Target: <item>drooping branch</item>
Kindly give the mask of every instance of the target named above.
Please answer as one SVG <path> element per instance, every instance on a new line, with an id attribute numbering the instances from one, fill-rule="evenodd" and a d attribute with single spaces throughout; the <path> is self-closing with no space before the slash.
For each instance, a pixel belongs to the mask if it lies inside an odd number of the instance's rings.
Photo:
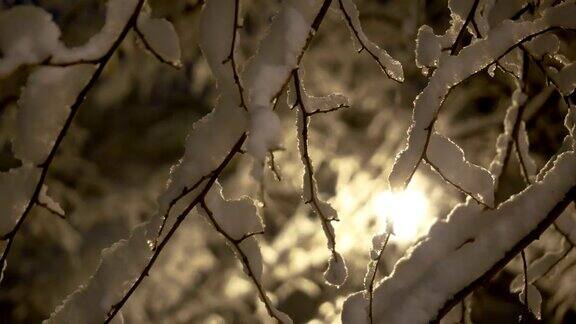
<path id="1" fill-rule="evenodd" d="M 354 19 L 348 11 L 343 1 L 350 1 L 348 0 L 339 0 L 339 7 L 347 24 L 352 32 L 356 41 L 361 45 L 357 52 L 360 53 L 363 51 L 367 52 L 371 58 L 375 61 L 384 72 L 389 79 L 399 83 L 403 82 L 403 75 L 398 75 L 391 70 L 391 66 L 398 65 L 388 54 L 370 41 L 364 34 L 359 23 L 359 17 L 355 17 L 356 21 L 352 20 Z M 354 8 L 352 9 L 357 15 L 357 10 Z M 354 6 L 354 3 L 348 3 L 348 5 Z"/>
<path id="2" fill-rule="evenodd" d="M 327 269 L 324 273 L 324 277 L 327 283 L 336 286 L 342 285 L 345 281 L 347 277 L 347 268 L 344 260 L 340 254 L 336 251 L 336 241 L 335 232 L 331 222 L 338 221 L 338 215 L 336 210 L 328 203 L 319 199 L 317 185 L 314 173 L 314 169 L 309 151 L 309 122 L 311 115 L 306 105 L 314 99 L 318 99 L 321 101 L 326 98 L 333 99 L 339 96 L 320 98 L 310 97 L 306 94 L 297 69 L 295 69 L 291 72 L 294 85 L 295 100 L 291 109 L 298 107 L 297 127 L 298 137 L 298 148 L 301 160 L 304 165 L 303 197 L 306 204 L 309 204 L 320 220 L 324 234 L 327 240 L 327 246 L 331 253 Z M 324 101 L 323 106 L 329 103 Z"/>
<path id="3" fill-rule="evenodd" d="M 307 110 L 303 98 L 301 81 L 297 70 L 293 70 L 292 76 L 294 83 L 294 87 L 296 96 L 296 100 L 293 106 L 298 108 L 301 114 L 302 124 L 299 137 L 302 143 L 301 157 L 304 163 L 306 178 L 307 176 L 308 189 L 304 188 L 310 192 L 304 194 L 308 196 L 308 200 L 304 203 L 310 204 L 318 216 L 322 224 L 323 228 L 331 228 L 332 226 L 330 222 L 339 220 L 336 218 L 332 218 L 328 215 L 325 214 L 324 209 L 320 206 L 321 202 L 318 196 L 315 186 L 314 168 L 309 153 L 309 134 L 308 136 L 310 114 Z M 334 246 L 330 251 L 334 254 L 335 252 L 335 238 L 333 231 L 325 231 L 330 246 Z"/>
<path id="4" fill-rule="evenodd" d="M 136 22 L 145 0 L 139 0 L 134 11 L 128 20 L 117 38 L 103 56 L 91 63 L 98 65 L 88 82 L 79 93 L 71 107 L 68 115 L 63 126 L 57 136 L 55 141 L 46 158 L 38 167 L 41 171 L 39 179 L 29 200 L 26 207 L 14 226 L 10 232 L 2 234 L 1 239 L 7 242 L 5 248 L 0 258 L 0 268 L 4 266 L 9 253 L 14 243 L 16 235 L 30 214 L 34 205 L 39 203 L 39 197 L 43 186 L 47 178 L 48 172 L 58 150 L 70 127 L 79 109 L 84 102 L 87 95 L 97 82 L 107 64 L 130 30 L 136 23 Z"/>
<path id="5" fill-rule="evenodd" d="M 213 213 L 209 208 L 203 199 L 200 204 L 210 222 L 217 232 L 224 236 L 227 242 L 238 255 L 238 258 L 241 262 L 248 276 L 257 290 L 260 298 L 263 302 L 269 316 L 281 323 L 284 321 L 276 314 L 274 306 L 271 303 L 261 283 L 257 278 L 251 264 L 248 259 L 248 256 L 244 252 L 240 245 L 244 240 L 254 235 L 264 233 L 262 232 L 245 234 L 241 239 L 235 239 L 220 226 Z"/>
<path id="6" fill-rule="evenodd" d="M 176 69 L 180 69 L 182 68 L 182 64 L 180 64 L 166 60 L 162 55 L 158 53 L 150 43 L 146 36 L 138 26 L 136 23 L 133 27 L 133 29 L 138 37 L 142 42 L 142 43 L 148 52 L 149 51 L 156 59 L 162 63 L 166 64 Z"/>

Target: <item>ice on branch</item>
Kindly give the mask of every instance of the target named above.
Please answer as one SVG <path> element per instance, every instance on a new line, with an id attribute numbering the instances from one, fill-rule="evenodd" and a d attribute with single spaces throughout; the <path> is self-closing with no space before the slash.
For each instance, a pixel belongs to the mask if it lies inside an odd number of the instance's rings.
<path id="1" fill-rule="evenodd" d="M 390 183 L 393 188 L 404 188 L 408 183 L 425 155 L 430 136 L 434 129 L 434 124 L 443 102 L 451 89 L 473 75 L 481 71 L 507 54 L 514 47 L 554 28 L 561 28 L 572 29 L 576 28 L 576 20 L 572 18 L 576 13 L 576 5 L 572 3 L 567 3 L 548 9 L 543 12 L 541 17 L 533 21 L 518 22 L 506 21 L 495 27 L 483 38 L 464 48 L 455 56 L 446 55 L 441 57 L 437 68 L 432 75 L 428 84 L 415 100 L 411 126 L 408 132 L 408 143 L 405 149 L 398 154 L 392 171 L 389 178 Z"/>
<path id="2" fill-rule="evenodd" d="M 348 274 L 347 265 L 342 257 L 339 253 L 335 253 L 331 255 L 329 260 L 327 269 L 324 273 L 324 277 L 326 282 L 334 286 L 341 286 L 346 281 Z"/>
<path id="3" fill-rule="evenodd" d="M 104 25 L 100 31 L 94 35 L 83 45 L 71 48 L 62 47 L 59 51 L 55 52 L 52 57 L 51 62 L 57 64 L 64 64 L 81 61 L 92 61 L 97 60 L 103 56 L 111 48 L 113 43 L 117 40 L 127 23 L 134 13 L 141 0 L 109 0 L 107 4 L 106 16 Z"/>
<path id="4" fill-rule="evenodd" d="M 15 6 L 13 8 L 0 12 L 0 51 L 0 78 L 10 74 L 21 65 L 28 64 L 35 64 L 43 61 L 49 58 L 59 47 L 60 28 L 52 21 L 52 16 L 41 8 L 34 6 Z"/>
<path id="5" fill-rule="evenodd" d="M 214 111 L 194 124 L 192 130 L 186 138 L 184 156 L 171 170 L 171 177 L 166 191 L 159 197 L 159 214 L 165 214 L 174 199 L 178 198 L 180 194 L 195 187 L 198 189 L 198 183 L 216 169 L 239 138 L 247 130 L 248 120 L 246 112 L 239 108 L 240 100 L 235 87 L 232 71 L 228 64 L 222 64 L 229 52 L 232 41 L 234 6 L 234 0 L 215 0 L 210 2 L 204 7 L 200 21 L 200 46 L 216 79 L 217 85 L 221 95 Z"/>
<path id="6" fill-rule="evenodd" d="M 474 198 L 476 200 L 490 207 L 494 207 L 494 181 L 490 173 L 485 169 L 476 165 L 472 164 L 465 160 L 464 153 L 460 147 L 447 138 L 434 132 L 430 138 L 426 154 L 426 160 L 431 166 L 435 170 L 448 182 L 452 184 L 460 190 Z"/>
<path id="7" fill-rule="evenodd" d="M 250 61 L 245 70 L 245 76 L 250 114 L 250 120 L 249 137 L 247 143 L 247 149 L 256 159 L 263 160 L 270 150 L 278 148 L 281 135 L 279 119 L 272 110 L 272 102 L 276 98 L 288 79 L 293 70 L 297 68 L 299 60 L 310 36 L 313 32 L 311 25 L 318 10 L 320 1 L 300 0 L 283 1 L 279 11 L 275 17 L 268 33 L 261 42 L 258 52 Z"/>
<path id="8" fill-rule="evenodd" d="M 360 52 L 364 50 L 368 52 L 371 57 L 375 60 L 388 77 L 398 82 L 403 82 L 404 80 L 403 69 L 401 63 L 393 58 L 383 49 L 370 40 L 363 31 L 359 16 L 360 15 L 356 5 L 353 0 L 339 0 L 340 8 L 345 19 L 352 33 L 352 38 Z"/>
<path id="9" fill-rule="evenodd" d="M 429 25 L 424 25 L 419 28 L 416 40 L 416 64 L 419 68 L 426 69 L 430 67 L 437 67 L 441 52 L 443 47 L 449 46 L 453 39 L 435 35 L 433 30 Z"/>
<path id="10" fill-rule="evenodd" d="M 238 104 L 240 104 L 239 96 L 233 75 L 233 70 L 231 65 L 227 61 L 229 57 L 233 41 L 233 33 L 235 33 L 237 28 L 234 24 L 235 18 L 234 6 L 235 6 L 234 0 L 215 0 L 207 3 L 203 9 L 200 21 L 200 45 L 205 58 L 208 62 L 217 81 L 217 86 L 222 96 L 229 96 L 237 98 Z"/>
<path id="11" fill-rule="evenodd" d="M 20 158 L 38 165 L 45 161 L 55 142 L 70 112 L 70 108 L 91 77 L 95 67 L 87 64 L 65 67 L 41 67 L 37 69 L 30 75 L 18 101 L 19 108 L 17 119 L 18 126 L 15 142 L 16 155 Z"/>
<path id="12" fill-rule="evenodd" d="M 541 181 L 534 184 L 502 204 L 496 209 L 485 209 L 476 204 L 467 203 L 458 205 L 450 214 L 446 220 L 439 220 L 431 229 L 427 237 L 408 252 L 396 265 L 392 274 L 383 280 L 374 292 L 374 322 L 419 324 L 426 323 L 437 318 L 445 306 L 463 297 L 467 288 L 502 267 L 527 244 L 538 237 L 576 196 L 576 154 L 572 151 L 559 156 L 554 165 Z M 344 304 L 342 319 L 344 323 L 361 323 L 367 316 L 357 294 L 351 296 Z"/>
<path id="13" fill-rule="evenodd" d="M 159 18 L 152 18 L 148 12 L 144 12 L 139 15 L 137 23 L 136 30 L 142 41 L 147 49 L 162 62 L 169 64 L 177 68 L 182 67 L 181 58 L 181 52 L 179 38 L 172 23 L 165 19 Z"/>

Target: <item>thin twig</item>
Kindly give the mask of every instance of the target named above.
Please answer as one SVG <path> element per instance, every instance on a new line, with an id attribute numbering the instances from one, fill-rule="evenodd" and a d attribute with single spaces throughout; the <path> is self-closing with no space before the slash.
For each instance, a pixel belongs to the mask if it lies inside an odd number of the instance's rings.
<path id="1" fill-rule="evenodd" d="M 62 219 L 66 219 L 66 215 L 52 208 L 47 204 L 39 201 L 37 201 L 36 204 L 51 213 L 57 216 Z"/>
<path id="2" fill-rule="evenodd" d="M 261 299 L 270 317 L 271 317 L 281 323 L 283 321 L 275 314 L 274 308 L 271 304 L 261 283 L 256 277 L 249 261 L 248 257 L 241 248 L 240 244 L 243 240 L 256 234 L 255 232 L 248 236 L 244 236 L 240 239 L 235 239 L 226 232 L 215 219 L 214 215 L 203 199 L 200 204 L 210 222 L 216 230 L 218 232 L 222 235 L 237 254 L 239 259 L 246 270 L 248 276 L 256 288 Z M 261 232 L 257 233 L 261 235 Z"/>
<path id="3" fill-rule="evenodd" d="M 370 324 L 374 323 L 373 322 L 373 298 L 374 284 L 377 272 L 383 255 L 392 233 L 388 232 L 386 235 L 385 240 L 382 247 L 379 251 L 378 254 L 372 275 L 368 283 L 367 290 L 369 301 L 369 311 L 368 315 L 369 315 Z"/>
<path id="4" fill-rule="evenodd" d="M 439 323 L 440 319 L 445 315 L 458 303 L 469 294 L 475 290 L 505 267 L 514 257 L 535 240 L 537 240 L 546 229 L 562 214 L 565 209 L 576 197 L 576 186 L 573 186 L 566 194 L 535 227 L 521 239 L 497 261 L 494 264 L 466 286 L 462 288 L 457 292 L 439 308 L 434 320 L 430 323 Z"/>
<path id="5" fill-rule="evenodd" d="M 470 197 L 478 203 L 488 209 L 493 209 L 493 207 L 488 206 L 488 205 L 479 199 L 472 193 L 466 190 L 446 177 L 438 167 L 433 163 L 425 156 L 423 159 L 431 168 L 439 174 L 442 179 L 463 193 Z"/>
<path id="6" fill-rule="evenodd" d="M 189 187 L 185 187 L 180 194 L 171 200 L 167 209 L 162 218 L 162 222 L 158 230 L 155 241 L 153 244 L 153 249 L 155 249 L 166 225 L 171 211 L 177 203 L 191 192 L 198 188 L 203 182 L 211 177 L 215 171 L 212 171 L 206 175 L 202 176 L 196 183 Z"/>
<path id="7" fill-rule="evenodd" d="M 321 109 L 319 108 L 310 112 L 308 112 L 306 113 L 310 116 L 317 114 L 324 114 L 336 111 L 342 109 L 346 108 L 350 108 L 350 106 L 346 104 L 339 104 L 338 106 L 330 108 L 325 109 Z"/>
<path id="8" fill-rule="evenodd" d="M 402 82 L 390 74 L 388 70 L 381 61 L 378 55 L 375 54 L 364 42 L 360 36 L 360 32 L 356 28 L 352 22 L 352 20 L 349 14 L 346 10 L 342 1 L 343 0 L 339 0 L 339 7 L 344 16 L 347 24 L 352 31 L 354 35 L 361 47 L 358 50 L 358 54 L 365 50 L 373 59 L 380 67 L 384 72 L 388 78 L 398 83 L 402 83 Z"/>
<path id="9" fill-rule="evenodd" d="M 246 111 L 248 110 L 244 96 L 244 90 L 239 73 L 237 64 L 235 56 L 235 51 L 237 39 L 238 29 L 242 27 L 239 24 L 239 14 L 240 0 L 235 0 L 234 11 L 234 16 L 232 36 L 232 40 L 229 53 L 226 59 L 221 63 L 224 64 L 230 62 L 232 69 L 234 79 L 239 93 L 240 101 L 240 107 Z"/>
<path id="10" fill-rule="evenodd" d="M 475 0 L 470 10 L 462 27 L 457 35 L 457 36 L 453 44 L 450 48 L 450 55 L 457 55 L 463 46 L 461 44 L 469 23 L 473 21 L 479 2 L 479 0 Z"/>
<path id="11" fill-rule="evenodd" d="M 155 58 L 162 63 L 166 64 L 172 67 L 177 69 L 181 69 L 183 67 L 181 63 L 179 62 L 172 62 L 165 59 L 153 48 L 142 31 L 139 28 L 137 24 L 133 25 L 133 29 L 139 38 L 146 49 L 151 53 L 152 53 Z"/>
<path id="12" fill-rule="evenodd" d="M 301 81 L 297 69 L 292 72 L 292 79 L 294 80 L 296 99 L 293 107 L 298 107 L 302 117 L 302 128 L 301 132 L 302 148 L 300 153 L 305 167 L 309 185 L 309 199 L 305 203 L 310 204 L 318 216 L 322 224 L 323 228 L 328 228 L 331 226 L 330 221 L 336 221 L 337 219 L 330 218 L 325 214 L 320 206 L 320 202 L 315 189 L 314 168 L 309 154 L 308 129 L 309 119 L 311 115 L 307 112 L 303 98 Z M 330 244 L 335 246 L 335 238 L 333 232 L 333 231 L 325 231 Z M 334 246 L 331 250 L 333 254 L 336 254 Z"/>

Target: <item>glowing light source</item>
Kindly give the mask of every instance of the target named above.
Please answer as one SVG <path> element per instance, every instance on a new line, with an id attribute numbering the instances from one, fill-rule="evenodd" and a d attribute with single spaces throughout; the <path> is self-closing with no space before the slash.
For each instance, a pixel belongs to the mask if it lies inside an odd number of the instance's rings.
<path id="1" fill-rule="evenodd" d="M 429 200 L 424 191 L 417 188 L 419 187 L 410 185 L 406 190 L 399 192 L 385 191 L 376 196 L 373 202 L 376 215 L 377 215 L 379 227 L 383 233 L 386 228 L 387 221 L 391 222 L 393 227 L 394 233 L 393 239 L 400 243 L 411 243 L 425 233 L 434 221 Z"/>

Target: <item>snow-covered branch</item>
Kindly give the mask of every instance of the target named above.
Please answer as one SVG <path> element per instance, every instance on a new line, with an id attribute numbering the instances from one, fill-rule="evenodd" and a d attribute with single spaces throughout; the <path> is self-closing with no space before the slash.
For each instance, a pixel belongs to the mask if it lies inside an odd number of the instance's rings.
<path id="1" fill-rule="evenodd" d="M 484 209 L 477 205 L 469 202 L 458 206 L 451 212 L 446 221 L 440 221 L 432 227 L 427 238 L 410 250 L 408 254 L 396 264 L 394 272 L 381 283 L 374 291 L 374 320 L 395 323 L 423 323 L 441 319 L 450 309 L 482 283 L 499 271 L 524 248 L 537 238 L 561 215 L 564 210 L 576 197 L 576 156 L 572 151 L 561 155 L 540 182 L 535 183 L 519 194 L 511 198 L 494 210 Z M 344 323 L 355 323 L 366 321 L 368 317 L 365 306 L 366 301 L 359 292 L 350 296 L 345 303 L 342 318 Z"/>
<path id="2" fill-rule="evenodd" d="M 306 203 L 310 205 L 321 221 L 322 227 L 327 240 L 327 245 L 332 254 L 330 258 L 328 267 L 324 275 L 327 282 L 333 285 L 338 286 L 342 285 L 346 279 L 347 275 L 347 268 L 344 260 L 336 250 L 336 241 L 334 229 L 331 222 L 338 221 L 337 212 L 332 206 L 318 197 L 318 190 L 316 180 L 314 174 L 314 169 L 309 151 L 309 123 L 311 115 L 308 105 L 310 100 L 305 91 L 297 69 L 292 72 L 292 78 L 294 82 L 294 88 L 295 100 L 292 106 L 293 108 L 297 107 L 299 112 L 297 121 L 298 129 L 298 145 L 301 159 L 304 166 L 304 180 L 303 197 Z M 324 101 L 324 105 L 338 106 L 345 105 L 345 103 L 337 103 L 343 98 L 336 96 L 324 98 L 315 98 L 320 102 Z M 322 110 L 322 108 L 317 108 L 314 111 Z"/>
<path id="3" fill-rule="evenodd" d="M 575 29 L 576 25 L 571 17 L 576 13 L 576 5 L 568 3 L 547 9 L 542 13 L 542 17 L 532 21 L 516 22 L 506 21 L 490 30 L 485 38 L 479 40 L 463 49 L 455 56 L 446 55 L 441 57 L 437 68 L 432 75 L 427 86 L 417 97 L 414 103 L 414 109 L 412 123 L 408 133 L 408 143 L 405 149 L 398 154 L 392 171 L 389 178 L 391 186 L 395 188 L 404 188 L 408 183 L 426 154 L 431 135 L 434 130 L 434 125 L 443 102 L 451 89 L 478 72 L 484 69 L 508 54 L 516 47 L 552 30 L 560 28 L 565 29 Z"/>
<path id="4" fill-rule="evenodd" d="M 100 50 L 104 53 L 93 60 L 97 67 L 85 64 L 61 68 L 57 67 L 43 67 L 34 72 L 29 79 L 28 84 L 18 102 L 22 106 L 21 113 L 21 132 L 17 140 L 17 153 L 27 163 L 18 172 L 28 173 L 27 179 L 34 178 L 34 184 L 29 183 L 27 190 L 19 193 L 19 200 L 26 199 L 26 204 L 20 204 L 18 209 L 11 208 L 12 212 L 3 222 L 14 225 L 9 231 L 3 232 L 1 237 L 6 243 L 0 257 L 0 267 L 2 272 L 5 267 L 7 258 L 18 232 L 30 214 L 35 204 L 40 203 L 39 199 L 51 165 L 62 142 L 86 96 L 94 86 L 101 75 L 106 65 L 131 29 L 135 25 L 144 1 L 140 0 L 132 7 L 129 15 L 122 20 L 114 21 L 115 26 L 119 25 L 122 27 L 112 32 L 114 38 L 106 39 L 106 43 L 111 45 Z M 9 178 L 3 175 L 0 187 L 4 187 Z M 17 8 L 18 12 L 23 10 L 37 12 L 34 8 Z M 14 14 L 10 12 L 6 14 L 14 19 Z"/>

